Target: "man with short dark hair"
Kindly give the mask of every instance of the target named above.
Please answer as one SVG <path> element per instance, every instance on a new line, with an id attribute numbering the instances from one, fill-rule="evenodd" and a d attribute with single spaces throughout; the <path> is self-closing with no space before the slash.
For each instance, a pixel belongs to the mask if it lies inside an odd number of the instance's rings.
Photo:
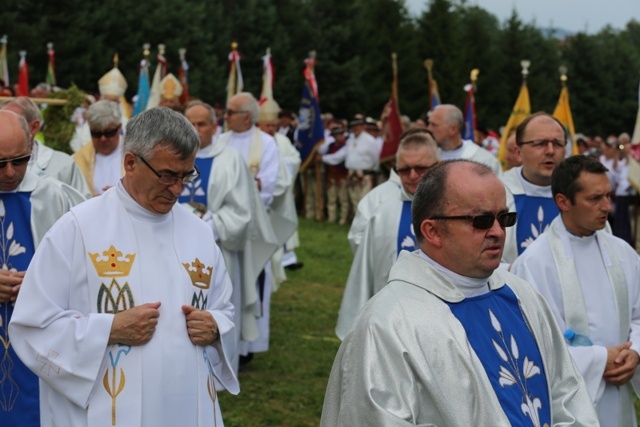
<path id="1" fill-rule="evenodd" d="M 598 422 L 583 381 L 563 344 L 563 338 L 544 299 L 526 282 L 499 268 L 506 227 L 514 225 L 516 214 L 507 210 L 503 185 L 487 166 L 461 159 L 435 166 L 425 174 L 414 197 L 412 219 L 420 250 L 412 253 L 403 252 L 391 270 L 388 284 L 364 306 L 353 328 L 342 343 L 335 360 L 325 397 L 321 425 L 334 427 L 361 425 L 371 426 L 412 425 L 464 426 L 550 425 L 597 426 Z"/>
<path id="2" fill-rule="evenodd" d="M 235 395 L 239 390 L 230 362 L 235 346 L 231 285 L 223 259 L 210 227 L 176 203 L 185 183 L 192 182 L 200 176 L 193 163 L 200 143 L 197 132 L 183 116 L 167 108 L 154 108 L 139 114 L 128 122 L 124 154 L 125 177 L 104 194 L 79 205 L 59 220 L 43 240 L 28 269 L 9 328 L 12 341 L 20 358 L 40 379 L 42 426 L 64 425 L 69 426 L 127 425 L 146 426 L 173 425 L 223 425 L 215 390 L 221 386 Z"/>
<path id="3" fill-rule="evenodd" d="M 512 265 L 512 271 L 532 284 L 548 301 L 559 325 L 569 340 L 569 350 L 584 378 L 603 426 L 636 426 L 631 385 L 638 387 L 637 366 L 640 360 L 640 260 L 637 253 L 624 241 L 604 231 L 611 205 L 609 198 L 611 189 L 605 167 L 594 158 L 583 156 L 574 156 L 565 160 L 554 170 L 551 184 L 554 198 L 560 212 L 548 228 Z M 580 346 L 571 339 L 576 334 L 588 337 L 592 345 Z"/>

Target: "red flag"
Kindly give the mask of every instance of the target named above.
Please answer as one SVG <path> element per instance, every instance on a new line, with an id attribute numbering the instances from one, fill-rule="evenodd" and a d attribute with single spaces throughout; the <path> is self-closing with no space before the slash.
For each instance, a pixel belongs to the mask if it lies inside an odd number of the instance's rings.
<path id="1" fill-rule="evenodd" d="M 392 57 L 393 74 L 392 89 L 390 99 L 386 105 L 383 115 L 383 135 L 384 141 L 380 155 L 381 162 L 393 160 L 399 145 L 401 136 L 403 131 L 400 116 L 398 104 L 398 88 L 397 73 L 396 54 L 393 52 Z"/>
<path id="2" fill-rule="evenodd" d="M 29 96 L 29 76 L 28 65 L 26 61 L 26 51 L 20 51 L 19 73 L 18 86 L 18 96 Z"/>

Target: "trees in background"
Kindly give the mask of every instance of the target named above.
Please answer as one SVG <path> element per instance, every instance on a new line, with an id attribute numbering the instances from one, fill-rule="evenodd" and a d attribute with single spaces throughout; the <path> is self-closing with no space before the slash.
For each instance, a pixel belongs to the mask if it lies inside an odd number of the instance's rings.
<path id="1" fill-rule="evenodd" d="M 7 34 L 11 82 L 17 81 L 18 50 L 27 50 L 32 86 L 44 80 L 47 65 L 46 42 L 53 42 L 56 50 L 56 77 L 62 88 L 74 83 L 88 92 L 97 92 L 97 80 L 112 67 L 113 53 L 119 53 L 119 67 L 130 84 L 126 94 L 130 99 L 137 90 L 138 67 L 145 41 L 152 44 L 151 71 L 155 70 L 156 45 L 164 42 L 170 71 L 176 75 L 179 63 L 178 48 L 187 47 L 190 94 L 208 102 L 224 102 L 230 42 L 238 41 L 245 89 L 260 95 L 263 54 L 270 47 L 276 69 L 274 95 L 283 108 L 297 110 L 302 82 L 303 61 L 310 50 L 317 50 L 316 70 L 322 110 L 347 119 L 356 113 L 378 116 L 391 91 L 391 52 L 398 54 L 400 110 L 414 119 L 427 112 L 427 74 L 422 62 L 429 57 L 435 61 L 433 72 L 439 86 L 442 101 L 463 106 L 470 69 L 480 68 L 476 97 L 478 122 L 495 129 L 505 124 L 521 84 L 520 59 L 530 59 L 528 83 L 533 110 L 553 111 L 561 87 L 557 67 L 567 65 L 572 111 L 578 132 L 606 134 L 633 130 L 637 110 L 640 63 L 640 23 L 631 20 L 623 30 L 607 28 L 596 34 L 577 34 L 560 41 L 521 19 L 515 11 L 503 24 L 481 7 L 467 5 L 464 0 L 429 0 L 423 13 L 416 18 L 409 15 L 402 0 L 211 0 L 184 0 L 178 4 L 164 0 L 116 0 L 100 3 L 72 0 L 53 2 L 22 0 L 5 4 L 0 19 L 0 35 Z"/>

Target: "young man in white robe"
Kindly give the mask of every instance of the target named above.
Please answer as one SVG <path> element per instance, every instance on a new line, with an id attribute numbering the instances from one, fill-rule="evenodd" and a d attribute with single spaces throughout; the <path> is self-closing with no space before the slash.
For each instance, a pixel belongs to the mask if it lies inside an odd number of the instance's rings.
<path id="1" fill-rule="evenodd" d="M 363 239 L 356 252 L 345 288 L 336 327 L 336 335 L 342 340 L 351 328 L 360 310 L 369 299 L 387 284 L 390 270 L 402 250 L 414 251 L 417 246 L 411 215 L 411 203 L 421 178 L 427 170 L 439 161 L 438 148 L 435 141 L 428 131 L 424 133 L 414 133 L 401 139 L 396 155 L 395 171 L 400 177 L 402 189 L 399 194 L 385 201 L 370 219 L 365 230 Z"/>
<path id="2" fill-rule="evenodd" d="M 554 171 L 551 185 L 560 213 L 548 228 L 512 265 L 512 272 L 530 282 L 548 301 L 561 329 L 588 337 L 593 344 L 586 346 L 572 346 L 569 340 L 569 350 L 585 380 L 603 426 L 636 426 L 632 386 L 637 392 L 640 379 L 637 373 L 640 347 L 640 260 L 637 253 L 624 241 L 604 231 L 611 208 L 610 195 L 611 189 L 606 167 L 596 160 L 585 156 L 574 156 L 563 161 Z"/>
<path id="3" fill-rule="evenodd" d="M 442 160 L 467 159 L 482 163 L 490 167 L 497 176 L 501 176 L 502 172 L 502 167 L 499 161 L 488 151 L 480 147 L 470 140 L 462 140 L 462 132 L 464 128 L 464 120 L 462 112 L 457 106 L 450 104 L 442 104 L 435 107 L 429 114 L 429 120 L 428 129 L 434 136 L 440 149 L 440 156 Z"/>
<path id="4" fill-rule="evenodd" d="M 230 363 L 235 347 L 231 286 L 222 255 L 217 247 L 210 227 L 176 203 L 184 185 L 199 177 L 194 162 L 199 143 L 197 132 L 183 116 L 167 108 L 155 108 L 137 115 L 129 122 L 124 158 L 125 177 L 102 195 L 77 206 L 59 220 L 43 240 L 27 271 L 10 326 L 10 336 L 21 359 L 40 378 L 41 426 L 157 426 L 161 425 L 222 426 L 222 421 L 216 391 L 220 385 L 233 394 L 240 391 Z"/>
<path id="5" fill-rule="evenodd" d="M 502 263 L 509 266 L 536 238 L 540 236 L 559 213 L 551 192 L 551 178 L 553 171 L 564 158 L 566 150 L 566 132 L 564 126 L 554 117 L 544 112 L 540 112 L 529 116 L 517 127 L 515 137 L 516 148 L 522 161 L 522 165 L 508 170 L 501 178 L 507 190 L 507 204 L 509 209 L 518 213 L 518 219 L 515 227 L 508 229 Z"/>
<path id="6" fill-rule="evenodd" d="M 25 272 L 38 246 L 46 233 L 57 220 L 73 206 L 64 187 L 74 190 L 62 183 L 49 177 L 36 175 L 27 169 L 32 147 L 30 129 L 26 120 L 12 111 L 0 110 L 0 212 L 0 262 L 0 340 L 4 344 L 0 349 L 0 391 L 0 425 L 34 427 L 40 426 L 39 395 L 38 378 L 21 362 L 16 354 L 8 332 L 9 322 L 12 318 L 15 301 L 20 292 Z"/>
<path id="7" fill-rule="evenodd" d="M 43 122 L 40 110 L 36 104 L 28 97 L 18 97 L 2 105 L 2 109 L 13 111 L 22 116 L 27 120 L 31 134 L 33 145 L 31 158 L 29 164 L 29 170 L 34 173 L 46 175 L 58 180 L 72 187 L 85 199 L 92 196 L 86 181 L 77 165 L 74 161 L 72 157 L 67 154 L 48 147 L 41 142 L 37 138 Z"/>
<path id="8" fill-rule="evenodd" d="M 184 114 L 198 132 L 200 139 L 200 146 L 195 162 L 201 176 L 192 183 L 186 185 L 181 194 L 179 201 L 197 214 L 211 226 L 216 240 L 224 256 L 226 265 L 233 285 L 232 301 L 235 308 L 234 319 L 238 340 L 251 341 L 258 337 L 257 321 L 260 316 L 260 302 L 255 283 L 270 255 L 277 247 L 277 242 L 266 211 L 259 196 L 257 187 L 240 153 L 236 150 L 225 145 L 216 135 L 217 121 L 213 107 L 200 101 L 192 101 Z M 234 357 L 233 364 L 236 373 L 238 368 L 238 358 Z"/>
<path id="9" fill-rule="evenodd" d="M 420 249 L 412 253 L 403 252 L 390 272 L 389 283 L 367 303 L 338 351 L 332 370 L 324 402 L 321 425 L 328 427 L 363 425 L 370 426 L 414 425 L 461 426 L 598 426 L 598 421 L 583 380 L 572 362 L 552 313 L 542 297 L 528 283 L 499 268 L 506 227 L 514 225 L 516 213 L 508 212 L 503 185 L 487 166 L 464 159 L 438 164 L 425 174 L 414 197 L 412 218 Z"/>

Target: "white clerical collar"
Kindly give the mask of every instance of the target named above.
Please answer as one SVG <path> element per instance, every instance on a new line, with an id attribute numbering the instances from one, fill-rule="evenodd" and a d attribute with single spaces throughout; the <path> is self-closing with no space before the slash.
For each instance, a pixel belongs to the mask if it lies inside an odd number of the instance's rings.
<path id="1" fill-rule="evenodd" d="M 424 253 L 422 250 L 418 250 L 419 255 L 437 269 L 447 276 L 451 281 L 467 298 L 483 295 L 489 292 L 488 281 L 489 277 L 485 278 L 473 278 L 460 275 L 452 271 L 441 265 Z"/>
<path id="2" fill-rule="evenodd" d="M 254 128 L 253 126 L 248 129 L 248 130 L 241 132 L 231 131 L 234 136 L 238 138 L 249 138 L 254 130 Z"/>
<path id="3" fill-rule="evenodd" d="M 526 194 L 530 196 L 535 196 L 549 198 L 553 198 L 552 194 L 551 185 L 543 186 L 537 185 L 527 181 L 522 172 L 522 166 L 519 166 L 517 170 L 517 175 L 521 183 Z"/>
<path id="4" fill-rule="evenodd" d="M 213 137 L 212 138 L 212 143 L 211 143 L 205 147 L 200 149 L 196 154 L 196 158 L 205 158 L 212 157 L 215 148 L 214 148 L 216 140 L 215 136 Z"/>
<path id="5" fill-rule="evenodd" d="M 577 244 L 581 245 L 588 244 L 596 240 L 596 232 L 586 236 L 578 235 L 569 230 L 566 226 L 563 220 L 559 221 L 562 225 L 568 236 L 570 244 Z"/>
<path id="6" fill-rule="evenodd" d="M 128 192 L 124 186 L 121 178 L 117 183 L 116 190 L 119 198 L 128 213 L 137 218 L 143 221 L 154 222 L 158 223 L 169 220 L 171 217 L 171 211 L 166 214 L 161 214 L 152 212 L 141 206 Z"/>

